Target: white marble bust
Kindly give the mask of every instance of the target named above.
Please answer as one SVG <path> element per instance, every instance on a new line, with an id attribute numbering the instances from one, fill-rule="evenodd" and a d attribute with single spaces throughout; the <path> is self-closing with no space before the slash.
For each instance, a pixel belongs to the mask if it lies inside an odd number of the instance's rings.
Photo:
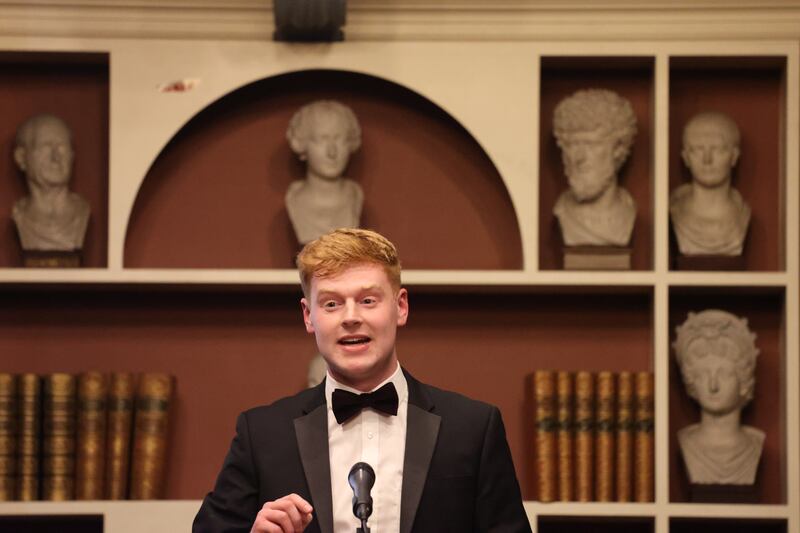
<path id="1" fill-rule="evenodd" d="M 697 313 L 690 313 L 685 323 L 676 328 L 677 337 L 673 345 L 686 389 L 689 395 L 699 403 L 701 410 L 701 421 L 678 430 L 678 440 L 690 482 L 696 484 L 752 485 L 755 481 L 765 435 L 763 431 L 740 423 L 740 411 L 753 397 L 756 361 L 759 350 L 755 346 L 756 335 L 748 329 L 747 321 L 722 310 L 707 310 Z"/>
<path id="2" fill-rule="evenodd" d="M 740 132 L 735 122 L 726 114 L 715 112 L 704 112 L 694 116 L 684 128 L 682 158 L 692 175 L 692 182 L 678 187 L 670 195 L 670 216 L 680 252 L 684 255 L 719 255 L 732 256 L 741 255 L 751 215 L 751 211 L 737 190 L 731 186 L 731 173 L 740 156 Z"/>
<path id="3" fill-rule="evenodd" d="M 16 163 L 26 178 L 29 194 L 15 202 L 11 211 L 23 250 L 52 251 L 74 251 L 82 248 L 90 213 L 89 204 L 83 197 L 69 190 L 68 185 L 72 175 L 74 155 L 70 130 L 62 120 L 53 115 L 41 114 L 27 119 L 18 129 L 13 157 Z"/>
<path id="4" fill-rule="evenodd" d="M 363 202 L 362 188 L 354 181 L 343 176 L 351 154 L 361 146 L 361 131 L 357 120 L 351 109 L 338 102 L 327 100 L 320 100 L 308 104 L 297 111 L 291 120 L 287 133 L 287 138 L 292 149 L 307 166 L 305 179 L 292 182 L 287 191 L 285 200 L 288 213 L 299 244 L 305 244 L 337 228 L 359 226 Z"/>
<path id="5" fill-rule="evenodd" d="M 629 155 L 636 132 L 636 117 L 629 101 L 612 91 L 599 89 L 580 90 L 560 102 L 554 110 L 554 135 L 561 150 L 564 170 L 569 186 L 558 198 L 553 211 L 559 222 L 564 243 L 568 246 L 625 246 L 629 244 L 636 216 L 636 205 L 631 195 L 617 183 L 617 173 Z"/>

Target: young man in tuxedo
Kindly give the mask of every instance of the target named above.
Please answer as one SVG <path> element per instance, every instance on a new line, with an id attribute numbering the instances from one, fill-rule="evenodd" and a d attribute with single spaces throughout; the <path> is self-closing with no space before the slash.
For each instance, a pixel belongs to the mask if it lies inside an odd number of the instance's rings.
<path id="1" fill-rule="evenodd" d="M 499 409 L 419 382 L 399 366 L 395 345 L 397 327 L 405 325 L 409 312 L 408 294 L 400 281 L 400 264 L 394 244 L 375 232 L 358 229 L 339 229 L 307 244 L 297 257 L 304 297 L 300 299 L 306 331 L 315 335 L 317 345 L 328 366 L 327 378 L 318 386 L 272 404 L 245 411 L 237 419 L 236 434 L 212 492 L 207 495 L 194 522 L 193 532 L 324 533 L 353 533 L 361 523 L 354 517 L 348 475 L 352 464 L 362 461 L 372 465 L 376 475 L 371 493 L 374 502 L 369 524 L 372 533 L 530 532 Z"/>

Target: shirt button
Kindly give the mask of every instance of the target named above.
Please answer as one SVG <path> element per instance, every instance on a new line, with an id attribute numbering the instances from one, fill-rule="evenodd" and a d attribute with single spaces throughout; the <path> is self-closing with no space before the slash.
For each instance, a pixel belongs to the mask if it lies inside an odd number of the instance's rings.
<path id="1" fill-rule="evenodd" d="M 372 439 L 373 438 L 373 434 L 372 432 L 368 432 L 367 437 L 368 435 L 368 439 Z"/>

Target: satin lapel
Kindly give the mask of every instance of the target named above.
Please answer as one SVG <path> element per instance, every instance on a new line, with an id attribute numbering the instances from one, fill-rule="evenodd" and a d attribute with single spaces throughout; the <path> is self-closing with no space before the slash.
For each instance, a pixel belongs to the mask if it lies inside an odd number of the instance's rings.
<path id="1" fill-rule="evenodd" d="M 329 459 L 327 420 L 327 405 L 323 403 L 315 408 L 307 414 L 294 420 L 294 424 L 299 451 L 314 507 L 314 512 L 317 518 L 321 533 L 333 533 L 332 497 L 331 492 L 331 479 Z"/>
<path id="2" fill-rule="evenodd" d="M 401 499 L 400 533 L 410 533 L 425 484 L 431 460 L 437 441 L 441 417 L 428 411 L 434 407 L 419 383 L 406 372 L 407 381 L 409 386 L 409 402 L 407 416 L 407 428 Z"/>

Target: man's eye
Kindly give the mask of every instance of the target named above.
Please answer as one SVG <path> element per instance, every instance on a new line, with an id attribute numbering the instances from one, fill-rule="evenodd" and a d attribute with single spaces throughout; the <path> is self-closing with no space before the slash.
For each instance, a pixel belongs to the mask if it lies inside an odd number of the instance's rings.
<path id="1" fill-rule="evenodd" d="M 365 304 L 372 304 L 376 302 L 377 300 L 373 297 L 367 297 L 362 300 L 362 302 Z"/>
<path id="2" fill-rule="evenodd" d="M 327 301 L 322 304 L 322 307 L 328 309 L 332 309 L 337 307 L 337 302 L 333 301 Z"/>

